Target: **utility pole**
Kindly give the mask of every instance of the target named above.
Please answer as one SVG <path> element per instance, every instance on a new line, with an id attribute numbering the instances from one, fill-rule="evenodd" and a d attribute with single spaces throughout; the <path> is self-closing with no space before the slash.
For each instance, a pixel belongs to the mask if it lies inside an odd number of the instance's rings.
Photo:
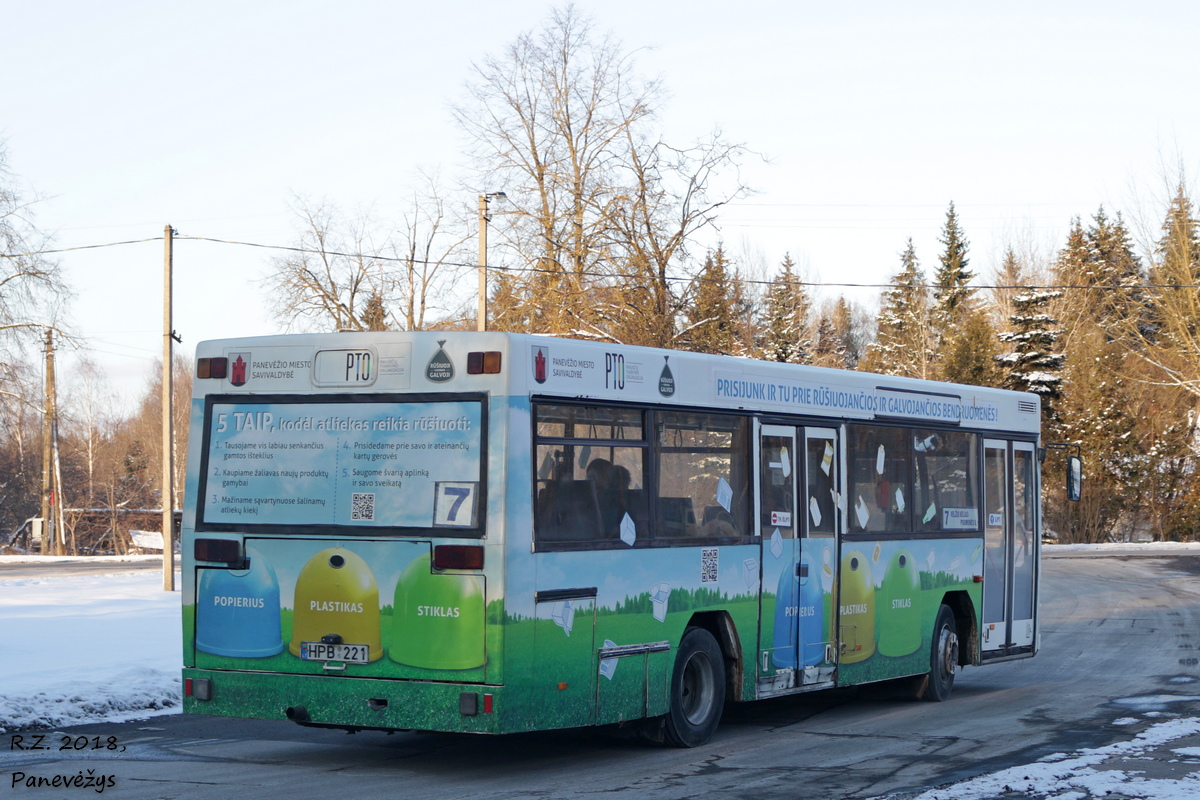
<path id="1" fill-rule="evenodd" d="M 53 331 L 50 327 L 45 329 L 45 357 L 43 435 L 43 469 L 41 510 L 42 528 L 40 551 L 44 555 L 58 553 L 57 536 L 54 523 L 55 513 L 55 486 L 53 465 L 55 397 Z"/>
<path id="2" fill-rule="evenodd" d="M 477 331 L 487 331 L 487 228 L 489 219 L 488 214 L 488 195 L 480 194 L 478 200 L 479 230 L 478 253 L 478 279 L 479 283 L 478 296 Z"/>
<path id="3" fill-rule="evenodd" d="M 487 310 L 488 306 L 487 291 L 487 230 L 490 219 L 488 205 L 491 200 L 506 201 L 508 196 L 503 192 L 494 192 L 479 195 L 478 200 L 479 233 L 478 250 L 478 279 L 479 283 L 478 294 L 477 331 L 487 331 Z M 511 212 L 496 212 L 500 213 L 513 213 Z"/>
<path id="4" fill-rule="evenodd" d="M 173 228 L 167 224 L 164 233 L 164 324 L 162 382 L 162 472 L 161 496 L 163 551 L 163 591 L 174 591 L 174 513 L 173 404 L 173 383 L 172 379 L 174 331 L 172 325 Z"/>

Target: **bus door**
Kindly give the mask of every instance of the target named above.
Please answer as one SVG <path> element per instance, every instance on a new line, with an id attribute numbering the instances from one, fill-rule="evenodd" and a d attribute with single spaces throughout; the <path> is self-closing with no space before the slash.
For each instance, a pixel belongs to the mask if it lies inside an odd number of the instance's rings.
<path id="1" fill-rule="evenodd" d="M 1040 544 L 1036 531 L 1037 497 L 1035 450 L 1033 443 L 985 440 L 985 523 L 982 652 L 996 656 L 1033 646 L 1038 553 Z"/>
<path id="2" fill-rule="evenodd" d="M 837 649 L 834 644 L 837 628 L 837 606 L 834 575 L 839 559 L 837 534 L 840 528 L 841 457 L 837 430 L 830 428 L 805 427 L 803 431 L 805 448 L 803 484 L 804 490 L 800 499 L 801 515 L 804 520 L 800 564 L 801 595 L 804 600 L 800 639 L 801 647 L 800 659 L 805 669 L 805 683 L 827 684 L 834 679 Z"/>
<path id="3" fill-rule="evenodd" d="M 811 429 L 774 425 L 761 425 L 758 438 L 758 522 L 763 544 L 763 583 L 762 638 L 758 668 L 761 694 L 831 681 L 833 676 L 830 642 L 833 570 L 836 559 L 836 496 L 832 494 L 838 472 L 835 431 L 827 429 Z"/>

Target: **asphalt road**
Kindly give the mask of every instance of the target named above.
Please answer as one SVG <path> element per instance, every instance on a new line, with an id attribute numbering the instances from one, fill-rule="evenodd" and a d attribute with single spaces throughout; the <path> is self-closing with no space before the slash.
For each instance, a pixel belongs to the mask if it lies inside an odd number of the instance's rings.
<path id="1" fill-rule="evenodd" d="M 961 671 L 951 701 L 941 704 L 909 702 L 892 687 L 875 687 L 732 706 L 712 743 L 687 751 L 641 744 L 601 731 L 566 731 L 495 738 L 437 734 L 346 733 L 303 729 L 289 723 L 172 716 L 137 723 L 84 726 L 46 737 L 55 750 L 34 752 L 0 749 L 0 795 L 43 798 L 89 796 L 94 789 L 48 790 L 9 787 L 11 774 L 113 776 L 105 797 L 214 799 L 237 796 L 307 798 L 355 797 L 440 798 L 718 798 L 826 800 L 901 795 L 1060 752 L 1128 739 L 1130 728 L 1113 725 L 1114 720 L 1147 712 L 1199 715 L 1200 556 L 1113 558 L 1050 557 L 1044 564 L 1042 653 L 1035 659 Z M 62 733 L 93 737 L 104 747 L 110 737 L 125 750 L 59 751 Z"/>
<path id="2" fill-rule="evenodd" d="M 111 561 L 85 558 L 74 559 L 57 559 L 43 563 L 35 562 L 0 563 L 0 580 L 7 580 L 38 577 L 55 577 L 89 575 L 101 575 L 127 572 L 162 571 L 162 557 L 147 558 L 141 557 L 126 561 Z M 181 560 L 177 553 L 175 563 L 177 572 Z"/>

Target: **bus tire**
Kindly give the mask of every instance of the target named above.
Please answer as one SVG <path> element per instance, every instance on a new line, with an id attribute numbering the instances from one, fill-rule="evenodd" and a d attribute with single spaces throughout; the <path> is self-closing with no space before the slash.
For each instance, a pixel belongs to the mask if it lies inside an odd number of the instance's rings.
<path id="1" fill-rule="evenodd" d="M 665 718 L 665 730 L 667 741 L 678 747 L 695 747 L 706 743 L 713 735 L 720 721 L 725 697 L 725 666 L 723 654 L 716 640 L 709 631 L 698 627 L 688 627 L 684 633 L 678 649 L 671 680 L 669 710 Z"/>
<path id="2" fill-rule="evenodd" d="M 950 607 L 944 604 L 940 606 L 933 630 L 931 649 L 931 667 L 921 691 L 921 699 L 934 702 L 942 702 L 949 699 L 953 685 L 959 658 L 959 643 L 955 616 Z"/>

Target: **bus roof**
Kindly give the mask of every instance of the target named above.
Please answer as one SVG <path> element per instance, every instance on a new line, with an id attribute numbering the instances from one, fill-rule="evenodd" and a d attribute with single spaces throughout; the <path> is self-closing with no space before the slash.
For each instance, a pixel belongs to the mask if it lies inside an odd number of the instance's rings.
<path id="1" fill-rule="evenodd" d="M 197 346 L 197 359 L 226 358 L 222 378 L 196 379 L 194 389 L 197 398 L 212 393 L 299 393 L 343 391 L 434 393 L 480 391 L 505 394 L 648 403 L 860 420 L 870 419 L 957 425 L 967 428 L 1037 434 L 1040 426 L 1040 398 L 1035 394 L 893 376 L 698 353 L 536 335 L 495 332 L 434 331 L 430 332 L 366 332 L 280 335 L 205 341 Z M 483 359 L 485 353 L 499 354 L 499 358 Z"/>

